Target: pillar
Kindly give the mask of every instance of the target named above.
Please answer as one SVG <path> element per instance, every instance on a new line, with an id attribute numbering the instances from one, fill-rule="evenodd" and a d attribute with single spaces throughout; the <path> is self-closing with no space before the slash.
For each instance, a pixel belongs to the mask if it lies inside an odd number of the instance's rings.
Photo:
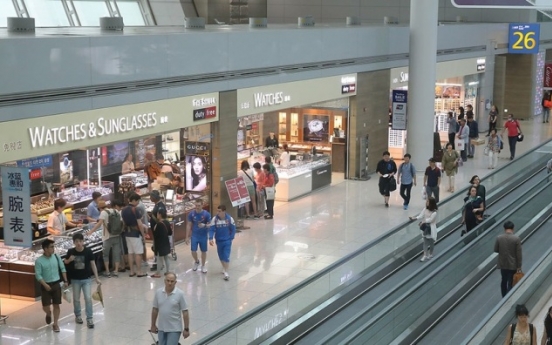
<path id="1" fill-rule="evenodd" d="M 412 155 L 412 160 L 417 169 L 421 169 L 425 167 L 429 158 L 433 156 L 434 108 L 436 72 L 436 65 L 438 10 L 439 2 L 434 0 L 412 0 L 410 14 L 410 44 L 409 67 L 407 141 L 407 152 Z"/>
<path id="2" fill-rule="evenodd" d="M 490 108 L 494 101 L 494 97 L 493 93 L 494 89 L 495 71 L 495 55 L 494 53 L 497 42 L 494 40 L 488 40 L 485 58 L 485 71 L 482 78 L 480 78 L 481 82 L 479 86 L 479 96 L 478 94 L 479 103 L 477 107 L 476 119 L 479 125 L 479 133 L 485 133 L 489 130 L 488 115 Z M 490 107 L 487 109 L 487 104 Z M 499 110 L 503 110 L 500 107 Z"/>

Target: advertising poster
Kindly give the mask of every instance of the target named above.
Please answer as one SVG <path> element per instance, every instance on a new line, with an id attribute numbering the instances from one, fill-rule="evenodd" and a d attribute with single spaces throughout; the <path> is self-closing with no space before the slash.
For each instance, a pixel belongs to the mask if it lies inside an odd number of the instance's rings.
<path id="1" fill-rule="evenodd" d="M 2 185 L 3 218 L 4 238 L 4 243 L 9 246 L 32 247 L 32 230 L 30 202 L 30 186 L 29 169 L 25 167 L 1 167 Z"/>
<path id="2" fill-rule="evenodd" d="M 304 136 L 304 141 L 319 142 L 328 142 L 329 136 L 329 116 L 325 115 L 316 115 L 305 114 L 303 117 L 303 122 L 304 126 L 303 130 Z"/>
<path id="3" fill-rule="evenodd" d="M 407 90 L 392 90 L 392 130 L 407 130 Z"/>
<path id="4" fill-rule="evenodd" d="M 208 162 L 207 163 L 208 156 L 190 155 L 186 155 L 186 191 L 204 191 L 207 186 Z"/>

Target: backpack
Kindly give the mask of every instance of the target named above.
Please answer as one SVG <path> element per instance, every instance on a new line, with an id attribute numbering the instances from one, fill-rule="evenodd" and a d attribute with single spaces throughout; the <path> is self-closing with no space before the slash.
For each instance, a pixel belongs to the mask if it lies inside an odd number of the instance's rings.
<path id="1" fill-rule="evenodd" d="M 513 344 L 513 339 L 516 326 L 516 323 L 512 323 L 514 324 L 511 324 L 510 344 Z M 533 344 L 533 335 L 534 329 L 533 324 L 529 324 L 530 336 L 530 343 L 531 345 L 535 345 L 537 344 Z"/>
<path id="2" fill-rule="evenodd" d="M 414 168 L 411 162 L 410 164 L 410 168 L 411 174 L 414 178 L 415 174 Z M 405 163 L 402 163 L 399 170 L 401 171 L 401 174 L 403 170 L 402 170 L 403 168 Z"/>
<path id="3" fill-rule="evenodd" d="M 117 211 L 109 212 L 111 211 L 106 211 L 108 215 L 108 222 L 107 227 L 108 233 L 112 236 L 119 236 L 123 231 L 123 222 L 121 218 L 121 217 Z"/>

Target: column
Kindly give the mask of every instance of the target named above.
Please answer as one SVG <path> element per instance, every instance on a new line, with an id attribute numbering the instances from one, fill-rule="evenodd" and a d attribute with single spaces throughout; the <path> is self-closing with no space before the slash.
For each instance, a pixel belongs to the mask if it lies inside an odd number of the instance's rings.
<path id="1" fill-rule="evenodd" d="M 478 100 L 479 98 L 479 103 L 477 107 L 476 119 L 479 126 L 479 131 L 481 136 L 485 135 L 489 128 L 488 118 L 489 118 L 488 114 L 490 110 L 490 106 L 494 103 L 494 96 L 493 94 L 495 77 L 494 73 L 495 69 L 494 53 L 496 44 L 497 44 L 495 40 L 488 40 L 485 58 L 486 62 L 485 71 L 480 81 Z"/>
<path id="2" fill-rule="evenodd" d="M 436 73 L 436 65 L 438 10 L 439 2 L 434 0 L 412 0 L 410 11 L 410 47 L 409 70 L 408 97 L 407 152 L 411 154 L 414 165 L 420 170 L 426 166 L 429 158 L 433 156 L 434 108 Z"/>

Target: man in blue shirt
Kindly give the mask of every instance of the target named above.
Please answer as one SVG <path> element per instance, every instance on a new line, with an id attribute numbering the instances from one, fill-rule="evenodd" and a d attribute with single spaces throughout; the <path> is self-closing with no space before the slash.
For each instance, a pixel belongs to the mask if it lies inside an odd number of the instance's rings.
<path id="1" fill-rule="evenodd" d="M 411 190 L 413 185 L 416 186 L 416 181 L 415 168 L 410 161 L 411 155 L 407 153 L 404 156 L 404 162 L 399 166 L 397 178 L 400 183 L 400 196 L 404 199 L 403 208 L 405 210 L 407 210 L 411 196 Z"/>
<path id="2" fill-rule="evenodd" d="M 232 241 L 234 238 L 236 231 L 234 220 L 230 215 L 226 213 L 226 205 L 220 205 L 217 210 L 217 215 L 212 218 L 209 231 L 209 243 L 212 247 L 214 244 L 213 238 L 215 238 L 217 247 L 217 252 L 223 268 L 224 280 L 229 280 L 228 272 L 230 257 Z"/>
<path id="3" fill-rule="evenodd" d="M 207 273 L 207 269 L 205 265 L 206 261 L 206 256 L 208 247 L 207 244 L 209 224 L 211 220 L 211 214 L 203 209 L 203 201 L 200 199 L 195 199 L 195 209 L 190 212 L 188 217 L 186 237 L 187 241 L 191 236 L 191 250 L 194 261 L 193 271 L 197 271 L 200 263 L 198 259 L 197 250 L 199 245 L 201 252 L 201 272 Z"/>
<path id="4" fill-rule="evenodd" d="M 98 205 L 99 201 L 101 198 L 102 194 L 96 191 L 92 193 L 92 202 L 88 205 L 87 210 L 87 217 L 89 222 L 93 222 L 93 223 L 97 222 L 100 216 L 100 211 Z"/>

